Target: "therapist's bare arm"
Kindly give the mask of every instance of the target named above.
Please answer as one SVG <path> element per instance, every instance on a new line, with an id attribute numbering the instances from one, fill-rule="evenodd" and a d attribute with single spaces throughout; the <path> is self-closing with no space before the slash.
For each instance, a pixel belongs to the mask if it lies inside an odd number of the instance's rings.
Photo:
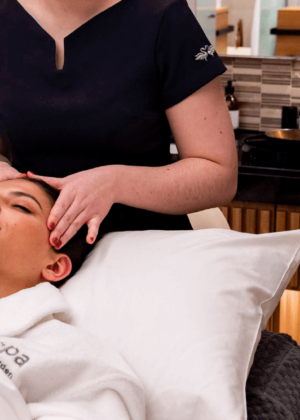
<path id="1" fill-rule="evenodd" d="M 119 171 L 117 192 L 116 193 L 117 202 L 135 207 L 168 214 L 183 214 L 190 213 L 205 209 L 224 205 L 231 201 L 236 194 L 238 173 L 238 162 L 233 128 L 223 92 L 220 77 L 218 77 L 178 104 L 166 110 L 166 114 L 178 149 L 181 160 L 175 163 L 157 168 L 125 166 L 117 165 L 115 169 Z"/>

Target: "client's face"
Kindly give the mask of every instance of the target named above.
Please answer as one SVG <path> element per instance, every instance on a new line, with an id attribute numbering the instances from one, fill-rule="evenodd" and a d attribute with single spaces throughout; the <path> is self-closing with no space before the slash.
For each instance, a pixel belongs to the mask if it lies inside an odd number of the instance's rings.
<path id="1" fill-rule="evenodd" d="M 45 192 L 37 185 L 22 179 L 18 179 L 0 182 L 0 299 L 25 288 L 32 287 L 43 281 L 60 281 L 70 273 L 72 266 L 68 255 L 56 253 L 49 243 L 50 233 L 46 224 L 51 208 L 49 199 Z"/>

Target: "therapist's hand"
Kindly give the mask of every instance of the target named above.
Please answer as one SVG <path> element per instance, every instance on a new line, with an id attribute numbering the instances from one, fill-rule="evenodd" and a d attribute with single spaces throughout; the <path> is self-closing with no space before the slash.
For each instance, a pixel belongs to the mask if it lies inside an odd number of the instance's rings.
<path id="1" fill-rule="evenodd" d="M 97 236 L 100 224 L 108 213 L 115 200 L 115 188 L 117 184 L 117 175 L 113 165 L 109 165 L 81 172 L 62 178 L 49 177 L 36 175 L 30 172 L 27 172 L 28 177 L 42 180 L 57 189 L 61 191 L 59 196 L 49 215 L 47 223 L 48 228 L 52 231 L 49 240 L 51 245 L 58 249 L 63 247 L 85 223 L 88 227 L 88 233 L 86 239 L 88 243 L 92 244 L 95 240 Z"/>

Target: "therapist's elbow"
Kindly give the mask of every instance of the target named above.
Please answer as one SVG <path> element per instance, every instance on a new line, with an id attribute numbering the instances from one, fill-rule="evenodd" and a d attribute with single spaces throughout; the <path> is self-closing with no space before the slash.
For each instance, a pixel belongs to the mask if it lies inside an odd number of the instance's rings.
<path id="1" fill-rule="evenodd" d="M 236 195 L 238 187 L 238 180 L 236 176 L 236 179 L 231 180 L 228 185 L 227 190 L 226 203 L 228 203 L 232 201 Z"/>
<path id="2" fill-rule="evenodd" d="M 225 178 L 223 186 L 222 203 L 221 205 L 225 205 L 232 201 L 236 195 L 238 188 L 238 164 L 232 166 L 231 168 L 227 168 L 226 172 L 227 176 Z"/>

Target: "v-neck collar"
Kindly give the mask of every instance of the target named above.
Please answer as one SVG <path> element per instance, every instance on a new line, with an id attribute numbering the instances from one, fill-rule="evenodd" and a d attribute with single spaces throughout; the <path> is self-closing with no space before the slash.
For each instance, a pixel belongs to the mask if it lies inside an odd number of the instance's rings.
<path id="1" fill-rule="evenodd" d="M 80 26 L 74 30 L 64 38 L 64 41 L 69 38 L 77 35 L 77 31 L 78 32 L 84 28 L 92 24 L 101 16 L 108 13 L 113 9 L 117 9 L 117 5 L 119 8 L 121 4 L 125 2 L 125 0 L 119 0 L 119 1 L 106 9 L 100 12 L 85 22 Z M 45 35 L 49 37 L 54 41 L 55 41 L 53 37 L 49 34 L 37 20 L 34 16 L 30 14 L 24 6 L 17 0 L 8 0 L 10 1 L 14 1 L 17 5 L 29 19 L 31 19 L 35 22 Z"/>
<path id="2" fill-rule="evenodd" d="M 15 13 L 21 15 L 21 18 L 28 22 L 31 28 L 37 31 L 38 37 L 42 42 L 46 42 L 49 46 L 44 47 L 47 51 L 47 55 L 50 53 L 51 57 L 48 56 L 50 63 L 50 68 L 45 70 L 46 71 L 63 77 L 63 75 L 71 69 L 72 65 L 70 62 L 69 49 L 75 50 L 72 44 L 79 38 L 83 36 L 85 37 L 94 27 L 100 23 L 101 19 L 110 17 L 110 18 L 114 17 L 113 13 L 120 10 L 130 0 L 121 0 L 91 18 L 73 31 L 64 38 L 64 65 L 62 69 L 57 69 L 56 64 L 56 41 L 27 10 L 23 6 L 23 5 L 16 0 L 6 0 L 13 6 Z M 71 56 L 71 63 L 73 60 Z"/>

